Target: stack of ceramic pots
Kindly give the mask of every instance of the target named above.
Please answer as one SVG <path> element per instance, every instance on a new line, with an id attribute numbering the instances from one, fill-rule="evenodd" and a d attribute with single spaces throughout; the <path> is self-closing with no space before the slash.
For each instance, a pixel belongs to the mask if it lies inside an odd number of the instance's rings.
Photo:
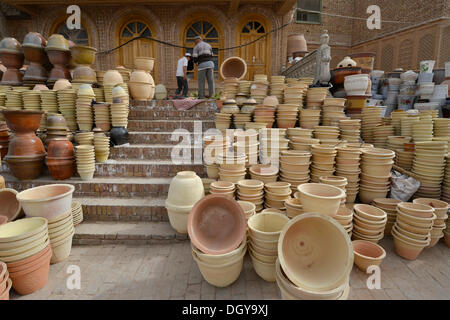
<path id="1" fill-rule="evenodd" d="M 246 155 L 242 153 L 226 153 L 224 154 L 218 154 L 216 158 L 219 165 L 219 180 L 224 181 L 233 182 L 231 183 L 236 183 L 241 180 L 245 179 L 246 173 L 246 166 L 245 168 L 246 160 Z"/>
<path id="2" fill-rule="evenodd" d="M 344 110 L 345 108 L 346 99 L 342 98 L 328 98 L 324 100 L 322 108 L 322 124 L 325 126 L 338 126 L 340 120 L 344 120 L 349 118 L 345 114 Z"/>
<path id="3" fill-rule="evenodd" d="M 68 179 L 74 175 L 75 169 L 75 162 L 74 149 L 72 143 L 65 137 L 53 138 L 48 145 L 48 151 L 46 159 L 46 164 L 52 177 L 56 180 L 63 180 Z"/>
<path id="4" fill-rule="evenodd" d="M 229 129 L 231 124 L 232 114 L 224 113 L 216 113 L 216 117 L 215 121 L 216 129 L 220 130 L 224 130 Z"/>
<path id="5" fill-rule="evenodd" d="M 255 272 L 264 280 L 270 282 L 275 282 L 276 274 L 276 268 L 275 263 L 278 256 L 278 243 L 281 231 L 289 221 L 289 218 L 282 214 L 274 212 L 264 212 L 251 217 L 248 222 L 249 232 L 249 251 Z"/>
<path id="6" fill-rule="evenodd" d="M 251 81 L 244 80 L 240 80 L 239 82 L 238 80 L 239 89 L 239 93 L 242 93 L 248 96 L 250 95 Z"/>
<path id="7" fill-rule="evenodd" d="M 384 232 L 385 235 L 391 235 L 391 232 L 392 228 L 396 221 L 397 217 L 397 206 L 401 201 L 399 200 L 387 198 L 378 198 L 373 200 L 372 205 L 384 211 L 387 215 L 387 219 L 386 226 Z"/>
<path id="8" fill-rule="evenodd" d="M 0 125 L 0 160 L 4 158 L 7 155 L 8 151 L 10 135 L 9 130 L 5 122 L 1 122 Z M 0 113 L 1 116 L 3 117 L 4 116 Z"/>
<path id="9" fill-rule="evenodd" d="M 241 207 L 243 210 L 247 221 L 254 215 L 256 214 L 256 207 L 254 203 L 247 201 L 240 201 L 239 199 L 238 203 Z"/>
<path id="10" fill-rule="evenodd" d="M 235 99 L 237 94 L 239 93 L 239 86 L 238 79 L 236 78 L 228 78 L 224 79 L 224 87 L 223 89 L 227 100 L 228 99 Z"/>
<path id="11" fill-rule="evenodd" d="M 417 117 L 410 117 L 401 118 L 401 135 L 404 136 L 412 137 L 413 132 L 412 127 L 413 124 L 420 121 L 421 120 Z"/>
<path id="12" fill-rule="evenodd" d="M 25 110 L 41 110 L 41 104 L 40 91 L 31 90 L 27 90 L 27 91 L 22 92 L 23 106 Z"/>
<path id="13" fill-rule="evenodd" d="M 408 117 L 408 113 L 406 111 L 402 110 L 396 110 L 391 113 L 391 123 L 394 127 L 395 134 L 396 136 L 400 136 L 401 134 L 401 119 L 404 118 Z"/>
<path id="14" fill-rule="evenodd" d="M 332 217 L 336 216 L 341 205 L 342 199 L 345 198 L 345 192 L 341 189 L 335 186 L 316 183 L 309 183 L 298 186 L 298 192 L 294 194 L 294 197 L 300 200 L 302 204 L 304 212 L 313 212 Z"/>
<path id="15" fill-rule="evenodd" d="M 92 129 L 93 123 L 92 106 L 92 102 L 95 97 L 94 93 L 91 86 L 87 84 L 83 84 L 78 91 L 76 103 L 76 117 L 78 126 L 80 130 L 84 130 L 89 131 Z"/>
<path id="16" fill-rule="evenodd" d="M 331 145 L 312 145 L 311 148 L 312 155 L 311 176 L 311 181 L 315 183 L 319 183 L 322 176 L 330 176 L 334 175 L 335 169 L 335 160 L 337 155 L 337 151 L 335 146 Z"/>
<path id="17" fill-rule="evenodd" d="M 415 146 L 415 159 L 414 157 L 412 172 L 416 174 L 417 178 L 421 183 L 419 190 L 416 192 L 415 197 L 431 198 L 436 199 L 440 199 L 441 195 L 441 186 L 445 173 L 445 159 L 448 152 L 448 144 L 444 141 L 432 141 L 428 142 L 418 142 Z"/>
<path id="18" fill-rule="evenodd" d="M 298 108 L 300 108 L 296 105 L 290 105 L 287 104 L 283 105 L 278 105 L 277 110 L 277 124 L 278 128 L 294 128 L 297 122 L 298 114 Z"/>
<path id="19" fill-rule="evenodd" d="M 360 204 L 356 204 L 353 208 L 354 212 L 353 219 L 353 239 L 358 240 L 364 240 L 372 242 L 377 243 L 384 237 L 384 233 L 387 221 L 387 214 L 382 210 L 376 207 L 370 205 Z"/>
<path id="20" fill-rule="evenodd" d="M 116 70 L 109 70 L 104 74 L 103 79 L 103 85 L 105 100 L 108 104 L 113 102 L 112 91 L 115 86 L 124 84 L 124 81 L 122 75 Z"/>
<path id="21" fill-rule="evenodd" d="M 395 149 L 396 155 L 396 165 L 400 167 L 409 171 L 412 169 L 414 159 L 415 155 L 414 156 L 414 151 L 405 150 L 397 149 L 396 151 Z"/>
<path id="22" fill-rule="evenodd" d="M 126 109 L 127 113 L 126 112 L 126 117 L 128 117 L 129 107 L 130 101 L 130 97 L 127 89 L 127 85 L 125 84 L 119 84 L 114 87 L 111 92 L 114 104 L 115 103 L 123 103 L 126 105 Z"/>
<path id="23" fill-rule="evenodd" d="M 3 299 L 5 290 L 11 289 L 11 280 L 14 289 L 18 294 L 23 295 L 30 294 L 44 287 L 48 280 L 50 261 L 52 254 L 52 250 L 49 244 L 49 238 L 46 218 L 34 217 L 19 220 L 14 222 L 10 222 L 0 226 L 0 260 L 6 263 L 8 276 L 10 280 L 7 280 L 6 286 L 0 270 L 0 293 L 4 292 L 0 295 Z"/>
<path id="24" fill-rule="evenodd" d="M 268 84 L 270 84 L 266 81 L 263 81 L 259 82 L 254 81 L 251 85 L 250 90 L 250 95 L 258 104 L 262 104 L 267 95 L 268 89 Z"/>
<path id="25" fill-rule="evenodd" d="M 391 125 L 379 125 L 373 129 L 373 143 L 376 148 L 385 148 L 387 147 L 387 143 L 388 137 L 390 137 L 394 135 L 394 127 Z"/>
<path id="26" fill-rule="evenodd" d="M 433 137 L 433 121 L 430 119 L 421 119 L 421 120 L 412 124 L 412 137 L 414 142 L 431 141 L 432 141 Z"/>
<path id="27" fill-rule="evenodd" d="M 90 145 L 80 145 L 76 147 L 76 156 L 77 170 L 82 180 L 92 180 L 95 170 L 95 157 L 94 146 Z"/>
<path id="28" fill-rule="evenodd" d="M 434 210 L 436 217 L 435 221 L 434 219 L 433 227 L 431 231 L 431 240 L 430 244 L 428 248 L 434 247 L 443 236 L 444 238 L 444 231 L 446 228 L 446 222 L 448 218 L 448 214 L 449 206 L 447 202 L 442 201 L 434 199 L 422 198 L 418 198 L 413 200 L 413 204 L 419 204 L 429 206 L 431 206 Z"/>
<path id="29" fill-rule="evenodd" d="M 228 99 L 223 102 L 223 106 L 220 111 L 221 113 L 228 114 L 237 114 L 241 111 L 240 110 L 234 99 Z"/>
<path id="30" fill-rule="evenodd" d="M 237 105 L 241 108 L 247 100 L 248 99 L 246 94 L 240 93 L 239 92 L 236 96 L 235 100 Z M 247 112 L 242 112 L 245 113 L 249 113 Z"/>
<path id="31" fill-rule="evenodd" d="M 382 113 L 382 109 L 378 107 L 365 107 L 362 112 L 362 139 L 367 143 L 372 143 L 374 136 L 374 128 L 382 124 L 382 119 L 381 115 Z"/>
<path id="32" fill-rule="evenodd" d="M 23 75 L 19 70 L 23 67 L 24 60 L 24 56 L 22 47 L 20 43 L 15 38 L 5 37 L 0 42 L 0 59 L 4 67 L 6 67 L 6 71 L 2 74 L 1 85 L 19 86 L 22 85 Z"/>
<path id="33" fill-rule="evenodd" d="M 128 125 L 128 107 L 127 102 L 117 102 L 114 98 L 114 102 L 110 104 L 111 122 L 111 123 L 113 127 L 122 127 L 126 128 Z"/>
<path id="34" fill-rule="evenodd" d="M 205 280 L 212 285 L 218 287 L 227 287 L 237 280 L 242 270 L 247 247 L 246 235 L 247 229 L 246 217 L 244 211 L 237 201 L 220 195 L 209 195 L 198 201 L 189 214 L 188 227 L 188 233 L 191 240 L 192 251 L 192 255 L 199 268 L 200 272 Z M 217 223 L 220 219 L 221 223 Z"/>
<path id="35" fill-rule="evenodd" d="M 225 181 L 215 181 L 210 184 L 210 194 L 218 194 L 229 197 L 234 199 L 235 197 L 235 185 L 233 182 Z"/>
<path id="36" fill-rule="evenodd" d="M 386 150 L 387 149 L 389 149 L 393 151 L 399 150 L 403 150 L 405 146 L 405 144 L 410 143 L 412 139 L 411 137 L 397 136 L 389 136 L 387 140 Z"/>
<path id="37" fill-rule="evenodd" d="M 306 105 L 308 109 L 320 109 L 323 104 L 323 102 L 327 96 L 328 94 L 328 88 L 309 88 L 307 92 L 307 98 Z"/>
<path id="38" fill-rule="evenodd" d="M 287 104 L 292 104 L 301 107 L 303 106 L 303 99 L 304 93 L 306 89 L 298 87 L 286 87 L 284 90 L 284 103 Z"/>
<path id="39" fill-rule="evenodd" d="M 300 110 L 300 127 L 306 129 L 312 129 L 320 124 L 321 110 L 309 109 L 304 109 Z"/>
<path id="40" fill-rule="evenodd" d="M 250 167 L 249 171 L 250 173 L 251 179 L 256 180 L 262 181 L 263 183 L 268 184 L 266 183 L 276 182 L 278 178 L 279 168 L 271 165 L 265 165 L 262 164 L 258 165 L 254 165 Z"/>
<path id="41" fill-rule="evenodd" d="M 266 124 L 267 129 L 268 128 L 272 128 L 275 121 L 275 115 L 276 107 L 261 105 L 257 105 L 254 110 L 254 122 L 257 123 Z"/>
<path id="42" fill-rule="evenodd" d="M 71 211 L 73 220 L 73 223 L 74 227 L 78 226 L 83 220 L 83 212 L 81 203 L 77 201 L 72 201 Z"/>
<path id="43" fill-rule="evenodd" d="M 289 182 L 294 192 L 297 188 L 300 184 L 308 183 L 310 180 L 310 175 L 311 153 L 302 151 L 288 150 L 290 151 L 282 151 L 280 159 L 280 180 L 284 182 Z"/>
<path id="44" fill-rule="evenodd" d="M 270 81 L 270 95 L 273 96 L 277 97 L 278 101 L 282 102 L 283 100 L 284 91 L 285 85 L 285 76 L 271 76 Z"/>
<path id="45" fill-rule="evenodd" d="M 320 140 L 322 144 L 323 143 L 330 143 L 334 142 L 339 141 L 339 138 L 340 132 L 338 127 L 328 126 L 318 126 L 314 127 L 314 136 L 315 138 Z"/>
<path id="46" fill-rule="evenodd" d="M 155 90 L 155 86 L 153 78 L 150 73 L 143 70 L 134 70 L 130 76 L 130 80 L 128 83 L 130 89 L 131 97 L 136 100 L 141 101 L 152 100 L 154 96 Z"/>
<path id="47" fill-rule="evenodd" d="M 423 250 L 425 248 L 429 246 L 431 242 L 431 234 L 436 216 L 432 207 L 425 205 L 406 203 L 402 202 L 397 205 L 397 219 L 395 224 L 392 229 L 392 235 L 394 238 L 394 248 L 396 253 L 403 258 L 410 260 L 415 260 Z"/>
<path id="48" fill-rule="evenodd" d="M 356 143 L 360 142 L 361 138 L 361 120 L 357 119 L 354 119 L 350 120 L 340 120 L 339 123 L 340 133 L 340 137 L 341 139 L 351 143 Z"/>
<path id="49" fill-rule="evenodd" d="M 41 101 L 41 108 L 44 112 L 44 113 L 41 120 L 41 125 L 40 129 L 45 130 L 46 118 L 48 113 L 58 113 L 58 105 L 57 92 L 53 90 L 50 90 L 46 91 L 40 91 Z"/>
<path id="50" fill-rule="evenodd" d="M 295 198 L 290 198 L 285 201 L 286 215 L 291 219 L 293 219 L 295 217 L 304 213 L 303 211 L 303 207 L 300 200 L 294 197 Z"/>
<path id="51" fill-rule="evenodd" d="M 236 129 L 243 129 L 245 128 L 245 124 L 251 122 L 251 114 L 247 113 L 239 113 L 233 115 L 233 122 Z"/>
<path id="52" fill-rule="evenodd" d="M 391 180 L 390 182 L 391 174 L 390 174 L 394 161 L 395 154 L 393 151 L 386 149 L 364 148 L 362 151 L 361 174 L 361 178 L 359 198 L 362 203 L 369 204 L 376 198 L 385 198 L 390 190 Z"/>
<path id="53" fill-rule="evenodd" d="M 0 300 L 9 300 L 10 298 L 10 292 L 12 285 L 12 281 L 9 276 L 9 272 L 8 272 L 6 263 L 0 261 Z"/>
<path id="54" fill-rule="evenodd" d="M 281 152 L 289 149 L 289 140 L 285 138 L 286 136 L 286 129 L 280 128 L 282 129 L 264 129 L 260 130 L 260 139 L 261 159 L 261 163 L 265 164 L 270 162 L 274 159 L 278 159 Z"/>
<path id="55" fill-rule="evenodd" d="M 58 34 L 54 34 L 49 37 L 45 50 L 50 62 L 54 66 L 50 73 L 48 79 L 47 83 L 51 86 L 59 79 L 66 79 L 71 80 L 71 74 L 68 68 L 71 58 L 71 54 L 68 41 L 63 35 Z"/>
<path id="56" fill-rule="evenodd" d="M 347 233 L 341 225 L 333 219 L 323 215 L 312 213 L 307 213 L 296 217 L 288 222 L 281 233 L 278 246 L 278 259 L 276 263 L 276 280 L 283 300 L 347 300 L 350 291 L 349 280 L 354 261 L 353 247 Z"/>
<path id="57" fill-rule="evenodd" d="M 310 129 L 294 128 L 288 128 L 287 133 L 289 139 L 292 140 L 292 138 L 296 137 L 297 138 L 305 138 L 309 139 L 312 138 L 313 132 L 315 130 Z"/>
<path id="58" fill-rule="evenodd" d="M 23 109 L 23 105 L 22 92 L 13 90 L 11 90 L 6 93 L 6 97 L 5 106 L 7 110 L 19 110 Z"/>
<path id="59" fill-rule="evenodd" d="M 360 160 L 362 152 L 360 148 L 342 147 L 337 147 L 336 168 L 336 175 L 338 176 L 347 178 L 348 183 L 346 187 L 346 203 L 354 203 L 359 192 L 360 171 Z"/>
<path id="60" fill-rule="evenodd" d="M 295 137 L 290 138 L 290 145 L 291 149 L 298 151 L 311 152 L 311 146 L 320 143 L 320 140 L 318 139 L 307 138 L 294 136 Z"/>
<path id="61" fill-rule="evenodd" d="M 93 145 L 94 137 L 94 133 L 89 131 L 90 132 L 78 132 L 76 135 L 76 142 L 80 145 L 86 145 L 91 146 Z"/>
<path id="62" fill-rule="evenodd" d="M 346 177 L 332 176 L 324 176 L 319 178 L 319 182 L 323 184 L 325 184 L 335 186 L 341 189 L 345 192 L 346 192 L 346 187 L 348 183 L 347 179 Z M 344 206 L 346 202 L 346 195 L 341 201 L 341 206 Z"/>
<path id="63" fill-rule="evenodd" d="M 105 99 L 104 92 L 103 88 L 93 88 L 93 89 L 95 96 L 95 100 L 97 103 L 101 103 L 105 102 Z"/>
<path id="64" fill-rule="evenodd" d="M 252 115 L 257 104 L 257 102 L 253 99 L 249 98 L 251 99 L 247 99 L 243 104 L 240 111 L 241 114 L 248 114 Z"/>
<path id="65" fill-rule="evenodd" d="M 95 127 L 99 128 L 103 131 L 105 132 L 109 132 L 111 128 L 110 116 L 110 112 L 109 110 L 110 104 L 104 103 L 98 103 L 93 105 L 94 113 Z"/>
<path id="66" fill-rule="evenodd" d="M 68 136 L 68 130 L 67 125 L 65 119 L 61 114 L 57 114 L 49 113 L 47 116 L 47 133 L 45 141 L 46 146 L 47 145 L 51 142 L 50 141 L 56 138 L 61 138 L 59 137 L 67 138 Z"/>
<path id="67" fill-rule="evenodd" d="M 7 126 L 14 132 L 14 136 L 9 143 L 8 152 L 4 159 L 14 176 L 21 180 L 32 180 L 40 176 L 42 172 L 46 153 L 45 148 L 41 140 L 37 137 L 35 133 L 39 126 L 41 119 L 42 111 L 18 110 L 3 110 L 2 112 L 6 120 Z"/>
<path id="68" fill-rule="evenodd" d="M 442 189 L 441 200 L 446 201 L 444 202 L 450 203 L 450 154 L 446 154 L 448 155 L 445 158 L 446 162 L 444 179 L 442 185 Z"/>
<path id="69" fill-rule="evenodd" d="M 260 212 L 263 208 L 264 200 L 264 182 L 257 180 L 240 180 L 237 185 L 237 198 L 241 201 L 247 201 L 255 204 L 255 208 L 256 212 Z"/>
<path id="70" fill-rule="evenodd" d="M 185 234 L 187 233 L 188 216 L 190 211 L 197 202 L 205 196 L 202 180 L 197 176 L 195 172 L 187 171 L 178 172 L 172 180 L 169 187 L 168 196 L 165 205 L 168 213 L 170 224 L 178 233 Z"/>
<path id="71" fill-rule="evenodd" d="M 66 121 L 68 128 L 73 132 L 77 131 L 78 126 L 76 120 L 76 102 L 77 94 L 74 89 L 68 88 L 70 89 L 62 89 L 57 91 L 58 105 L 59 112 L 63 115 Z"/>
<path id="72" fill-rule="evenodd" d="M 48 233 L 53 253 L 51 260 L 52 264 L 56 263 L 61 262 L 68 258 L 70 254 L 72 246 L 72 238 L 74 234 L 74 226 L 72 214 L 72 207 L 68 211 L 52 219 L 48 219 Z"/>
<path id="73" fill-rule="evenodd" d="M 450 136 L 450 119 L 448 118 L 439 118 L 437 119 L 433 119 L 434 127 L 434 136 L 437 137 L 446 137 Z"/>
<path id="74" fill-rule="evenodd" d="M 338 211 L 337 215 L 334 218 L 345 230 L 348 234 L 350 238 L 352 237 L 353 225 L 353 215 L 354 217 L 353 211 L 345 206 L 341 206 Z"/>
<path id="75" fill-rule="evenodd" d="M 102 133 L 98 133 L 94 135 L 94 145 L 96 161 L 98 163 L 104 163 L 108 159 L 110 152 L 110 138 L 104 134 Z"/>
<path id="76" fill-rule="evenodd" d="M 259 148 L 260 144 L 257 140 L 257 136 L 255 136 L 250 139 L 240 139 L 240 141 L 234 142 L 233 146 L 235 154 L 239 154 L 241 159 L 244 160 L 245 167 L 248 167 L 250 162 L 250 164 L 258 164 Z"/>
<path id="77" fill-rule="evenodd" d="M 286 210 L 285 205 L 285 201 L 291 198 L 291 194 L 292 192 L 291 188 L 291 184 L 286 182 L 273 182 L 265 184 L 265 207 L 275 209 L 282 211 Z"/>

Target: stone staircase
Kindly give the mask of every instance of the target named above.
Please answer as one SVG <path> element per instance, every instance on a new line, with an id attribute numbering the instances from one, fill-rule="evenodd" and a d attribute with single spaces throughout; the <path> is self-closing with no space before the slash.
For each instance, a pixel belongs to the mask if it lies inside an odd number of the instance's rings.
<path id="1" fill-rule="evenodd" d="M 105 163 L 97 164 L 94 179 L 85 182 L 76 176 L 64 181 L 55 181 L 46 171 L 42 177 L 32 181 L 19 181 L 12 176 L 6 164 L 2 164 L 2 173 L 8 187 L 21 191 L 25 189 L 46 184 L 67 183 L 75 186 L 74 199 L 82 203 L 85 221 L 75 229 L 74 244 L 96 244 L 116 242 L 149 243 L 164 241 L 177 241 L 187 239 L 187 236 L 177 234 L 170 226 L 164 204 L 170 182 L 177 172 L 185 170 L 194 171 L 201 176 L 205 176 L 203 164 L 177 164 L 170 161 L 173 147 L 189 136 L 193 143 L 194 122 L 201 122 L 202 132 L 214 127 L 214 114 L 218 111 L 215 102 L 207 101 L 187 111 L 177 111 L 170 101 L 150 101 L 146 103 L 133 101 L 129 117 L 129 145 L 111 148 L 110 158 Z M 172 139 L 172 132 L 177 129 L 182 129 L 183 137 Z M 194 145 L 191 151 L 191 160 L 194 155 Z"/>

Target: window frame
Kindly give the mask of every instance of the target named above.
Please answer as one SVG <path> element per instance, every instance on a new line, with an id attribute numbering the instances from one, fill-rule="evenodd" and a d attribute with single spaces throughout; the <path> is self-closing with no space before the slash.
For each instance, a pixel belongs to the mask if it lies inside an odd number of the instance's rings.
<path id="1" fill-rule="evenodd" d="M 318 22 L 312 21 L 308 21 L 300 20 L 297 18 L 299 12 L 303 12 L 301 8 L 298 7 L 299 3 L 300 0 L 297 0 L 296 5 L 295 19 L 295 23 L 304 24 L 308 24 L 321 25 L 322 23 L 323 2 L 323 0 L 319 0 L 320 2 L 319 7 L 320 5 L 320 9 L 319 20 Z M 307 12 L 306 14 L 308 14 Z"/>

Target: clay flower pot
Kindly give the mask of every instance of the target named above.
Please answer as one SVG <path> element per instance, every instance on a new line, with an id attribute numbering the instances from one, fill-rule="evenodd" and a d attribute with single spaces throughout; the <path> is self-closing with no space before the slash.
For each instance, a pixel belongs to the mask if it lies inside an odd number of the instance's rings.
<path id="1" fill-rule="evenodd" d="M 143 70 L 149 73 L 150 73 L 153 71 L 155 60 L 154 58 L 146 57 L 135 57 L 134 60 L 134 64 L 136 69 L 141 70 Z"/>
<path id="2" fill-rule="evenodd" d="M 347 96 L 361 96 L 365 95 L 367 89 L 369 84 L 369 78 L 367 74 L 355 74 L 357 75 L 346 76 L 344 81 L 345 91 L 347 92 Z"/>
<path id="3" fill-rule="evenodd" d="M 385 250 L 380 246 L 374 243 L 367 241 L 360 240 L 352 241 L 354 253 L 354 262 L 359 269 L 365 272 L 369 266 L 380 266 L 383 260 L 386 256 Z"/>
<path id="4" fill-rule="evenodd" d="M 75 162 L 74 158 L 65 160 L 57 160 L 59 159 L 52 160 L 47 158 L 46 160 L 46 164 L 49 170 L 51 176 L 56 180 L 63 180 L 71 178 L 74 175 L 75 171 Z"/>
<path id="5" fill-rule="evenodd" d="M 50 219 L 57 217 L 71 209 L 72 195 L 75 189 L 73 185 L 63 184 L 55 184 L 51 185 L 40 186 L 23 191 L 17 195 L 17 199 L 21 204 L 26 215 L 33 217 L 44 217 Z"/>
<path id="6" fill-rule="evenodd" d="M 344 191 L 334 186 L 314 183 L 307 184 L 303 184 L 298 186 L 298 190 L 299 192 L 298 197 L 301 201 L 303 208 L 304 212 L 312 212 L 324 214 L 333 217 L 337 214 L 342 199 L 346 196 Z"/>
<path id="7" fill-rule="evenodd" d="M 149 99 L 152 91 L 152 85 L 148 83 L 142 82 L 130 82 L 132 81 L 128 82 L 128 83 L 130 90 L 131 95 L 133 99 L 140 101 L 145 101 Z M 153 87 L 154 89 L 154 84 Z"/>
<path id="8" fill-rule="evenodd" d="M 264 262 L 256 258 L 250 251 L 250 256 L 252 260 L 253 267 L 256 273 L 264 280 L 268 282 L 275 282 L 276 280 L 276 271 L 275 262 L 271 263 Z"/>
<path id="9" fill-rule="evenodd" d="M 431 218 L 434 214 L 434 210 L 431 206 L 414 203 L 408 203 L 402 202 L 397 205 L 397 209 L 402 212 L 408 215 L 421 218 Z"/>
<path id="10" fill-rule="evenodd" d="M 97 50 L 96 48 L 87 46 L 79 45 L 75 45 L 70 48 L 71 53 L 73 61 L 78 65 L 91 65 L 94 63 Z"/>
<path id="11" fill-rule="evenodd" d="M 0 209 L 0 216 L 3 216 L 7 218 L 7 221 L 13 221 L 18 218 L 21 212 L 22 212 L 22 208 L 19 202 L 17 201 L 16 196 L 18 193 L 16 190 L 7 188 L 3 188 L 5 189 L 0 189 L 0 202 L 2 205 Z"/>
<path id="12" fill-rule="evenodd" d="M 3 293 L 0 293 L 0 300 L 9 300 L 9 293 L 12 286 L 12 281 L 9 277 L 7 280 L 7 285 Z"/>
<path id="13" fill-rule="evenodd" d="M 1 84 L 6 85 L 21 85 L 23 77 L 21 72 L 18 70 L 22 68 L 24 60 L 24 55 L 20 44 L 15 38 L 5 37 L 0 42 L 0 59 L 5 67 L 7 68 L 3 74 Z"/>
<path id="14" fill-rule="evenodd" d="M 192 250 L 193 252 L 198 259 L 203 262 L 207 264 L 214 265 L 222 265 L 234 260 L 240 256 L 247 250 L 247 244 L 244 240 L 241 245 L 236 249 L 228 253 L 220 255 L 215 255 L 207 254 L 203 253 L 192 245 L 191 244 Z"/>
<path id="15" fill-rule="evenodd" d="M 219 70 L 220 76 L 224 79 L 231 78 L 235 78 L 238 80 L 240 80 L 245 77 L 245 76 L 247 72 L 247 65 L 245 61 L 239 57 L 230 57 L 225 60 L 221 65 Z"/>
<path id="16" fill-rule="evenodd" d="M 307 213 L 296 217 L 289 222 L 282 230 L 278 244 L 278 253 L 281 267 L 288 279 L 300 288 L 312 291 L 319 292 L 331 290 L 341 286 L 347 282 L 353 265 L 353 248 L 347 233 L 340 224 L 330 217 L 320 214 Z"/>
<path id="17" fill-rule="evenodd" d="M 248 224 L 250 236 L 255 240 L 270 241 L 278 241 L 279 236 L 281 231 L 284 227 L 289 221 L 289 218 L 282 214 L 272 213 L 261 213 L 256 215 L 255 215 L 249 219 Z"/>
<path id="18" fill-rule="evenodd" d="M 434 210 L 435 214 L 439 217 L 439 216 L 443 216 L 447 214 L 449 208 L 449 204 L 447 202 L 439 200 L 427 198 L 418 198 L 413 200 L 414 205 L 415 204 L 420 204 L 430 206 L 435 209 Z"/>
<path id="19" fill-rule="evenodd" d="M 417 259 L 417 258 L 426 246 L 430 243 L 430 239 L 429 238 L 427 244 L 424 245 L 420 244 L 421 245 L 411 243 L 398 236 L 398 234 L 393 228 L 392 233 L 394 240 L 394 248 L 396 253 L 400 256 L 408 260 L 413 260 Z"/>
<path id="20" fill-rule="evenodd" d="M 243 210 L 239 204 L 234 200 L 225 196 L 215 194 L 206 197 L 197 202 L 190 212 L 188 219 L 188 232 L 192 242 L 198 249 L 207 254 L 222 254 L 227 253 L 237 248 L 244 241 L 246 233 L 246 218 Z"/>

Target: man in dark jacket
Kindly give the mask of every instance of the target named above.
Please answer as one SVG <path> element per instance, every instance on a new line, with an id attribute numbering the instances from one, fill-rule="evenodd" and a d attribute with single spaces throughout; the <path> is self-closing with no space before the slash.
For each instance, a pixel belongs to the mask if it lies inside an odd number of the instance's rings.
<path id="1" fill-rule="evenodd" d="M 205 99 L 205 77 L 208 83 L 209 95 L 210 99 L 214 94 L 214 63 L 212 59 L 213 55 L 213 51 L 211 46 L 202 40 L 200 36 L 194 37 L 195 45 L 192 56 L 193 56 L 194 60 L 198 65 L 198 79 L 199 99 Z"/>

